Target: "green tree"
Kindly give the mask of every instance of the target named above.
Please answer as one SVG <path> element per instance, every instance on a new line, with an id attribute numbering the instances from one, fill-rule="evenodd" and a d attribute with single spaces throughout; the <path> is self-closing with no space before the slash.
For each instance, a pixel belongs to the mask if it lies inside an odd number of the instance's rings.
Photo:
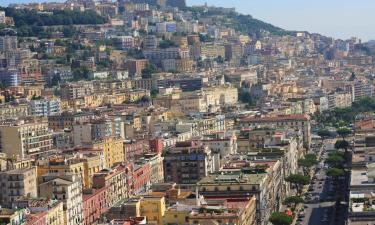
<path id="1" fill-rule="evenodd" d="M 155 98 L 159 92 L 159 90 L 157 89 L 152 89 L 150 93 L 151 97 L 151 98 Z"/>
<path id="2" fill-rule="evenodd" d="M 159 47 L 163 49 L 169 48 L 172 47 L 177 47 L 177 44 L 174 42 L 170 40 L 163 40 L 159 43 Z"/>
<path id="3" fill-rule="evenodd" d="M 344 154 L 342 154 L 338 152 L 334 152 L 336 153 L 331 153 L 326 160 L 326 164 L 327 162 L 330 166 L 331 167 L 342 167 L 343 162 L 344 164 L 345 159 L 343 155 Z"/>
<path id="4" fill-rule="evenodd" d="M 83 66 L 80 66 L 82 67 L 73 70 L 73 79 L 77 81 L 80 80 L 84 80 L 89 78 L 89 72 L 90 72 L 87 67 Z"/>
<path id="5" fill-rule="evenodd" d="M 333 178 L 337 178 L 343 176 L 344 176 L 345 173 L 343 169 L 339 168 L 329 168 L 327 171 L 327 175 L 333 177 Z"/>
<path id="6" fill-rule="evenodd" d="M 284 201 L 284 204 L 287 205 L 291 205 L 292 210 L 294 211 L 296 206 L 301 203 L 303 203 L 303 198 L 302 198 L 299 196 L 289 196 L 291 197 L 287 197 Z"/>
<path id="7" fill-rule="evenodd" d="M 320 131 L 319 129 L 317 133 L 321 138 L 321 139 L 323 143 L 324 139 L 328 138 L 330 135 L 330 131 L 327 129 L 320 129 Z"/>
<path id="8" fill-rule="evenodd" d="M 309 184 L 310 180 L 310 178 L 311 177 L 298 174 L 292 174 L 285 178 L 285 182 L 286 181 L 292 184 L 296 187 L 298 197 L 299 196 L 301 195 L 303 186 Z"/>
<path id="9" fill-rule="evenodd" d="M 293 218 L 289 216 L 284 213 L 280 212 L 273 212 L 269 220 L 273 225 L 288 225 L 292 224 L 293 220 Z"/>
<path id="10" fill-rule="evenodd" d="M 345 150 L 345 152 L 346 154 L 349 146 L 349 143 L 345 140 L 337 140 L 334 146 L 336 150 L 337 148 L 338 150 L 341 149 Z"/>
<path id="11" fill-rule="evenodd" d="M 148 79 L 152 77 L 152 74 L 156 73 L 158 71 L 156 66 L 152 64 L 147 64 L 145 68 L 142 71 L 142 79 Z"/>
<path id="12" fill-rule="evenodd" d="M 301 168 L 302 167 L 304 175 L 307 176 L 309 174 L 310 168 L 317 164 L 318 162 L 315 154 L 308 154 L 303 158 L 298 160 L 298 164 Z"/>
<path id="13" fill-rule="evenodd" d="M 343 140 L 346 140 L 344 139 L 352 133 L 352 131 L 350 129 L 346 128 L 339 128 L 341 129 L 337 129 L 336 133 L 337 132 L 339 136 L 341 136 Z"/>

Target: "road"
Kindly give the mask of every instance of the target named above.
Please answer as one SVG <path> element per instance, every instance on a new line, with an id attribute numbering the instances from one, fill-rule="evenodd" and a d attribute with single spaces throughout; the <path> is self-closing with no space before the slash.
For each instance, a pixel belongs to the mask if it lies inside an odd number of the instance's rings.
<path id="1" fill-rule="evenodd" d="M 334 216 L 334 207 L 335 203 L 334 198 L 335 192 L 330 178 L 326 176 L 324 169 L 324 164 L 320 163 L 315 169 L 315 174 L 310 185 L 309 186 L 309 190 L 306 194 L 306 200 L 304 208 L 302 214 L 304 215 L 299 216 L 296 225 L 330 225 Z M 312 151 L 315 151 L 315 153 L 321 153 L 322 157 L 321 157 L 323 162 L 327 156 L 327 155 L 324 149 L 313 148 Z"/>

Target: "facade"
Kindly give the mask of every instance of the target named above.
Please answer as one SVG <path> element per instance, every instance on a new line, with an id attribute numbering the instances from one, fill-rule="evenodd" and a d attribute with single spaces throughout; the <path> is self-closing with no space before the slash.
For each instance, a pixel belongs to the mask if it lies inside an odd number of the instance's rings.
<path id="1" fill-rule="evenodd" d="M 0 182 L 2 186 L 0 194 L 0 200 L 1 204 L 7 206 L 11 206 L 12 202 L 16 200 L 17 198 L 25 196 L 27 197 L 34 198 L 38 196 L 37 187 L 37 177 L 36 166 L 31 168 L 19 169 L 0 172 Z"/>
<path id="2" fill-rule="evenodd" d="M 62 201 L 64 205 L 64 217 L 65 225 L 83 225 L 84 220 L 83 216 L 82 181 L 78 176 L 74 175 L 59 175 L 47 174 L 42 177 L 43 183 L 39 185 L 39 197 L 45 197 L 51 199 L 56 199 Z"/>
<path id="3" fill-rule="evenodd" d="M 207 146 L 203 146 L 198 143 L 192 142 L 182 142 L 180 143 L 176 143 L 176 146 L 171 148 L 165 153 L 164 158 L 164 174 L 165 182 L 174 182 L 180 184 L 194 184 L 202 178 L 215 171 L 217 168 L 219 163 L 217 159 L 218 155 L 215 156 L 212 152 Z"/>
<path id="4" fill-rule="evenodd" d="M 243 128 L 267 127 L 283 127 L 283 126 L 295 129 L 301 131 L 303 135 L 303 139 L 305 147 L 309 148 L 311 141 L 311 131 L 310 116 L 303 114 L 294 114 L 296 115 L 276 116 L 253 117 L 242 119 L 238 121 L 238 125 Z"/>
<path id="5" fill-rule="evenodd" d="M 124 161 L 125 160 L 124 145 L 124 140 L 121 138 L 106 138 L 106 139 L 95 141 L 91 143 L 89 143 L 84 147 L 89 147 L 95 149 L 100 149 L 104 151 L 105 165 L 106 168 L 110 168 Z"/>
<path id="6" fill-rule="evenodd" d="M 140 77 L 142 73 L 142 70 L 147 66 L 145 65 L 149 64 L 149 61 L 144 59 L 133 59 L 135 60 L 131 60 L 127 61 L 127 65 L 128 71 L 130 77 Z"/>
<path id="7" fill-rule="evenodd" d="M 140 201 L 140 213 L 141 215 L 146 217 L 148 222 L 159 225 L 163 225 L 163 217 L 165 213 L 166 207 L 165 203 L 165 199 L 164 197 L 150 196 L 144 196 Z"/>
<path id="8" fill-rule="evenodd" d="M 259 224 L 263 225 L 268 223 L 268 219 L 271 213 L 271 209 L 268 205 L 273 204 L 268 200 L 266 195 L 268 191 L 267 188 L 267 173 L 259 174 L 235 174 L 225 173 L 223 174 L 209 175 L 201 180 L 197 183 L 198 193 L 208 198 L 223 197 L 230 196 L 234 198 L 237 197 L 254 196 L 256 199 L 256 223 L 254 224 Z"/>
<path id="9" fill-rule="evenodd" d="M 56 99 L 46 100 L 48 99 L 43 99 L 41 100 L 31 100 L 29 103 L 29 115 L 40 117 L 45 117 L 55 115 L 59 115 L 61 112 L 60 100 Z"/>
<path id="10" fill-rule="evenodd" d="M 25 104 L 12 105 L 10 104 L 5 104 L 0 106 L 0 119 L 3 120 L 10 118 L 23 118 L 28 116 L 28 106 Z"/>
<path id="11" fill-rule="evenodd" d="M 8 154 L 10 156 L 18 156 L 22 157 L 31 156 L 35 156 L 50 152 L 54 149 L 51 130 L 48 127 L 48 123 L 44 121 L 40 121 L 42 122 L 23 123 L 8 125 L 4 125 L 0 126 L 1 142 L 1 152 Z"/>
<path id="12" fill-rule="evenodd" d="M 112 170 L 105 169 L 93 175 L 93 189 L 99 190 L 105 188 L 105 199 L 107 207 L 111 207 L 124 199 L 129 197 L 129 190 L 128 181 L 129 179 L 126 167 L 119 166 Z"/>
<path id="13" fill-rule="evenodd" d="M 1 70 L 0 71 L 0 81 L 5 85 L 11 87 L 15 87 L 19 85 L 20 83 L 20 78 L 18 70 L 12 69 L 3 69 Z"/>

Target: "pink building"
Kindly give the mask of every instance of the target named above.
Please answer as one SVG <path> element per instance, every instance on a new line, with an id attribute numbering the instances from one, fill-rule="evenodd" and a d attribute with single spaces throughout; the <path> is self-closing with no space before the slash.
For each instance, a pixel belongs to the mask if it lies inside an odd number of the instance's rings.
<path id="1" fill-rule="evenodd" d="M 108 209 L 108 204 L 106 196 L 107 188 L 106 186 L 100 189 L 93 189 L 85 190 L 84 193 L 83 197 L 84 219 L 84 223 L 85 225 L 89 225 L 97 223 L 100 218 L 101 218 L 102 214 L 106 212 Z"/>

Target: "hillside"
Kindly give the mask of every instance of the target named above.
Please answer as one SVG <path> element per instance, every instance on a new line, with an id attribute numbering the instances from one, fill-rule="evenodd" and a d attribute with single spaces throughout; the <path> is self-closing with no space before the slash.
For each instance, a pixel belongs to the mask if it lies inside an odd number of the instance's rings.
<path id="1" fill-rule="evenodd" d="M 215 17 L 215 23 L 220 23 L 225 26 L 234 28 L 236 30 L 241 32 L 245 34 L 249 34 L 251 36 L 259 36 L 263 32 L 267 32 L 274 35 L 280 35 L 295 34 L 297 31 L 288 31 L 273 25 L 260 20 L 254 18 L 250 15 L 246 15 L 242 14 L 229 10 L 224 10 L 221 8 L 209 7 L 211 8 L 206 9 L 203 7 L 188 7 L 186 10 L 193 12 L 196 17 L 200 16 L 207 17 Z"/>

